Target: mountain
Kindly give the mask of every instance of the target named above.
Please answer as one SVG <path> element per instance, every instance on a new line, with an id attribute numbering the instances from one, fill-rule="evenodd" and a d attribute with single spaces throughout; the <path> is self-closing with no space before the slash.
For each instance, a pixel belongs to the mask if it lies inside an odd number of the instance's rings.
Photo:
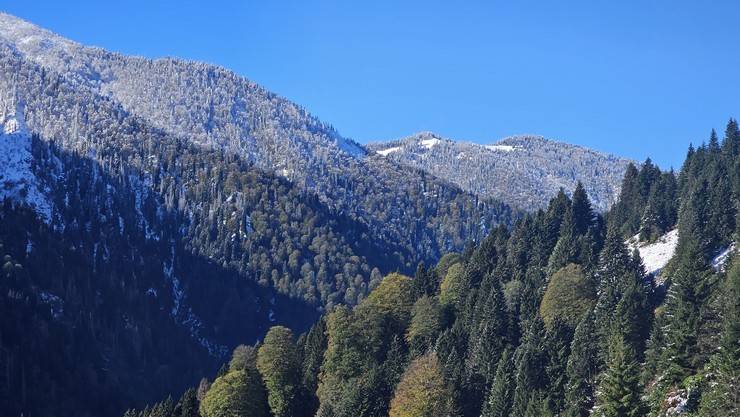
<path id="1" fill-rule="evenodd" d="M 198 375 L 212 373 L 234 345 L 259 341 L 271 325 L 282 324 L 301 333 L 324 311 L 338 304 L 357 305 L 390 271 L 412 271 L 420 261 L 433 262 L 444 252 L 463 249 L 468 242 L 479 240 L 497 225 L 510 224 L 518 214 L 501 202 L 475 196 L 450 183 L 370 153 L 297 106 L 222 68 L 173 59 L 147 60 L 81 46 L 14 17 L 0 13 L 0 83 L 2 211 L 0 215 L 0 255 L 4 261 L 0 289 L 0 365 L 6 378 L 0 380 L 0 415 L 117 415 L 127 406 L 140 405 L 194 383 Z"/>
<path id="2" fill-rule="evenodd" d="M 429 132 L 422 132 L 400 140 L 369 144 L 368 149 L 395 162 L 420 169 L 447 180 L 472 193 L 504 201 L 513 206 L 528 210 L 544 208 L 561 187 L 570 192 L 579 180 L 583 183 L 594 206 L 601 212 L 605 211 L 615 202 L 620 190 L 621 179 L 630 160 L 577 146 L 549 140 L 535 136 L 519 136 L 507 138 L 490 145 L 454 141 Z"/>
<path id="3" fill-rule="evenodd" d="M 401 248 L 397 261 L 405 268 L 412 268 L 420 260 L 438 258 L 443 252 L 461 249 L 468 240 L 479 240 L 488 226 L 508 221 L 509 208 L 491 199 L 481 200 L 435 178 L 424 177 L 421 172 L 392 162 L 341 136 L 335 129 L 312 116 L 304 109 L 223 68 L 211 65 L 168 58 L 154 60 L 126 56 L 80 45 L 9 15 L 0 15 L 0 38 L 25 61 L 62 76 L 72 88 L 85 90 L 120 107 L 122 111 L 153 127 L 196 144 L 226 151 L 259 168 L 279 174 L 300 187 L 315 193 L 323 204 L 364 224 L 372 238 L 392 242 Z M 76 125 L 51 125 L 40 118 L 29 123 L 45 137 L 55 139 L 66 146 L 77 147 L 87 139 L 74 132 Z M 461 212 L 462 221 L 449 222 Z"/>
<path id="4" fill-rule="evenodd" d="M 722 142 L 712 130 L 709 143 L 689 150 L 681 172 L 662 171 L 648 160 L 639 167 L 628 166 L 617 203 L 605 214 L 595 213 L 583 187 L 578 185 L 570 197 L 563 191 L 550 200 L 546 210 L 526 214 L 510 228 L 498 228 L 462 254 L 447 254 L 434 267 L 419 267 L 413 277 L 390 274 L 356 307 L 341 306 L 325 314 L 306 335 L 298 337 L 282 326 L 272 327 L 261 346 L 239 346 L 219 375 L 210 375 L 175 401 L 169 398 L 145 409 L 129 410 L 123 417 L 210 417 L 242 413 L 249 406 L 249 415 L 264 416 L 402 417 L 415 416 L 488 417 L 564 416 L 721 417 L 740 415 L 740 262 L 737 252 L 740 174 L 740 127 L 731 118 Z"/>

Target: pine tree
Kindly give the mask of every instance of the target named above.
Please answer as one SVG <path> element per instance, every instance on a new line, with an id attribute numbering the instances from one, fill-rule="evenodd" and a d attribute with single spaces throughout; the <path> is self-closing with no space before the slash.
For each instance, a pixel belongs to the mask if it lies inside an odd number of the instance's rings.
<path id="1" fill-rule="evenodd" d="M 702 395 L 699 413 L 700 417 L 719 417 L 740 415 L 740 263 L 736 260 L 727 275 L 725 283 L 727 306 L 723 315 L 724 323 L 719 349 L 712 357 L 708 367 L 709 382 L 707 386 L 707 392 Z"/>
<path id="2" fill-rule="evenodd" d="M 598 296 L 594 311 L 597 334 L 600 345 L 600 359 L 604 364 L 608 349 L 608 338 L 612 331 L 615 310 L 620 300 L 628 287 L 643 281 L 642 272 L 629 253 L 616 227 L 611 227 L 608 231 L 604 246 L 600 254 L 597 272 L 598 288 Z"/>
<path id="3" fill-rule="evenodd" d="M 593 225 L 594 221 L 594 214 L 584 186 L 579 180 L 573 194 L 570 213 L 573 219 L 574 234 L 581 236 L 585 235 Z"/>
<path id="4" fill-rule="evenodd" d="M 183 394 L 178 403 L 173 414 L 173 417 L 199 417 L 198 406 L 197 394 L 195 388 L 190 388 Z"/>
<path id="5" fill-rule="evenodd" d="M 641 402 L 641 391 L 639 383 L 639 366 L 633 349 L 618 333 L 610 337 L 609 344 L 609 359 L 606 370 L 599 385 L 596 409 L 594 415 L 602 417 L 635 417 L 643 415 L 643 406 Z"/>
<path id="6" fill-rule="evenodd" d="M 572 328 L 557 318 L 548 329 L 546 333 L 545 344 L 548 361 L 545 371 L 545 375 L 548 382 L 545 398 L 548 409 L 555 415 L 559 415 L 564 407 L 565 390 L 567 379 L 566 370 L 568 358 L 570 354 L 570 345 L 573 334 Z"/>
<path id="7" fill-rule="evenodd" d="M 707 280 L 708 276 L 703 258 L 695 244 L 691 245 L 687 243 L 685 250 L 680 256 L 678 265 L 673 275 L 668 291 L 665 309 L 666 324 L 663 331 L 663 337 L 665 341 L 660 357 L 660 368 L 664 370 L 662 381 L 667 384 L 680 382 L 687 376 L 691 375 L 700 363 L 701 359 L 697 357 L 697 335 L 700 322 L 700 310 L 707 294 Z"/>
<path id="8" fill-rule="evenodd" d="M 470 356 L 468 360 L 468 366 L 472 373 L 479 374 L 488 385 L 493 380 L 495 368 L 506 345 L 508 329 L 508 320 L 506 314 L 506 308 L 500 284 L 497 278 L 492 278 L 490 289 L 482 309 L 482 315 L 476 320 L 477 325 L 471 333 L 470 345 Z"/>
<path id="9" fill-rule="evenodd" d="M 427 269 L 422 261 L 418 266 L 412 284 L 416 299 L 425 295 L 432 296 L 437 293 L 438 285 L 438 281 L 434 269 L 432 268 Z"/>
<path id="10" fill-rule="evenodd" d="M 326 328 L 326 322 L 323 315 L 310 329 L 305 339 L 303 350 L 302 383 L 305 401 L 304 405 L 301 408 L 305 411 L 304 415 L 309 416 L 313 416 L 318 406 L 318 397 L 315 395 L 318 388 L 318 377 L 323 360 L 327 345 Z"/>
<path id="11" fill-rule="evenodd" d="M 524 336 L 522 343 L 517 349 L 515 356 L 516 367 L 515 388 L 512 407 L 512 416 L 524 416 L 527 410 L 532 395 L 539 392 L 547 386 L 547 381 L 541 372 L 547 367 L 547 357 L 545 347 L 545 332 L 544 325 L 541 319 L 538 317 L 533 320 Z"/>
<path id="12" fill-rule="evenodd" d="M 596 336 L 596 330 L 593 312 L 588 312 L 583 318 L 576 328 L 571 347 L 571 353 L 568 359 L 566 370 L 565 405 L 563 417 L 587 417 L 595 401 L 594 394 L 596 379 L 599 371 L 598 354 L 598 345 L 593 342 Z"/>
<path id="13" fill-rule="evenodd" d="M 497 366 L 492 385 L 482 411 L 481 417 L 508 417 L 511 411 L 514 379 L 514 363 L 510 352 L 507 348 L 502 355 Z"/>

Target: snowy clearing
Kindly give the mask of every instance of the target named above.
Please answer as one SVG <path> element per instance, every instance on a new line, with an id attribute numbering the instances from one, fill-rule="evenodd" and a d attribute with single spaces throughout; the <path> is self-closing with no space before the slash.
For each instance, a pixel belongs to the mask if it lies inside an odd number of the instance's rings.
<path id="1" fill-rule="evenodd" d="M 484 145 L 485 148 L 494 151 L 499 151 L 510 152 L 515 150 L 516 149 L 514 146 L 508 145 Z"/>
<path id="2" fill-rule="evenodd" d="M 387 156 L 389 154 L 393 152 L 397 152 L 397 151 L 401 150 L 401 147 L 393 147 L 386 149 L 377 151 L 377 153 L 383 156 Z"/>
<path id="3" fill-rule="evenodd" d="M 639 236 L 634 236 L 625 243 L 631 251 L 637 248 L 641 257 L 647 273 L 655 275 L 668 263 L 673 256 L 678 242 L 678 230 L 675 229 L 662 236 L 654 243 L 647 244 L 639 242 Z"/>
<path id="4" fill-rule="evenodd" d="M 430 149 L 436 145 L 441 142 L 441 140 L 436 138 L 431 138 L 433 139 L 427 139 L 420 141 L 420 144 L 426 148 L 426 149 Z"/>

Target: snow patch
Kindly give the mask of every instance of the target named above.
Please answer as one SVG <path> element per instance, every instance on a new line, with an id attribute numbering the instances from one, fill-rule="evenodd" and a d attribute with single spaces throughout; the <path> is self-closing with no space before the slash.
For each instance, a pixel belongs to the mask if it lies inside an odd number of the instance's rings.
<path id="1" fill-rule="evenodd" d="M 678 242 L 678 229 L 675 229 L 662 236 L 654 243 L 639 243 L 639 234 L 631 238 L 626 243 L 630 251 L 637 249 L 639 253 L 648 274 L 657 275 L 667 264 L 673 256 Z"/>
<path id="2" fill-rule="evenodd" d="M 51 219 L 51 204 L 41 190 L 38 180 L 32 170 L 31 136 L 27 130 L 23 116 L 23 110 L 21 105 L 10 105 L 8 100 L 0 99 L 0 199 L 9 198 L 26 204 L 32 207 L 43 221 L 49 223 Z"/>
<path id="3" fill-rule="evenodd" d="M 510 152 L 515 150 L 516 149 L 514 146 L 508 145 L 484 145 L 485 148 L 490 150 L 493 151 L 497 151 Z"/>
<path id="4" fill-rule="evenodd" d="M 727 261 L 734 252 L 735 250 L 735 243 L 733 242 L 730 246 L 725 249 L 720 251 L 712 260 L 711 265 L 714 270 L 718 272 L 724 272 L 726 268 Z"/>
<path id="5" fill-rule="evenodd" d="M 427 139 L 420 141 L 420 144 L 427 149 L 430 149 L 441 142 L 441 140 L 436 138 L 431 138 L 433 139 Z"/>
<path id="6" fill-rule="evenodd" d="M 340 139 L 338 142 L 340 149 L 347 153 L 351 156 L 357 158 L 362 157 L 366 155 L 366 151 L 359 145 L 350 140 L 344 139 Z"/>
<path id="7" fill-rule="evenodd" d="M 394 147 L 386 149 L 377 151 L 375 152 L 383 156 L 386 156 L 391 153 L 396 152 L 401 150 L 401 147 Z"/>

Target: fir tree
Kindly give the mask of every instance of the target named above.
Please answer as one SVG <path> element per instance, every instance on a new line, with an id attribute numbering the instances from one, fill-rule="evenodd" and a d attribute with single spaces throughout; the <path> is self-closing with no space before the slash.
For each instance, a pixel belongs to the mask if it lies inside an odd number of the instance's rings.
<path id="1" fill-rule="evenodd" d="M 598 355 L 598 346 L 594 341 L 596 334 L 596 327 L 594 321 L 594 316 L 592 312 L 588 312 L 583 318 L 576 328 L 571 347 L 571 353 L 568 359 L 566 370 L 565 408 L 562 414 L 566 417 L 587 417 L 595 401 L 594 394 L 596 379 L 599 370 Z"/>
<path id="2" fill-rule="evenodd" d="M 514 363 L 510 352 L 507 348 L 502 355 L 497 366 L 492 385 L 482 411 L 481 417 L 508 417 L 511 411 L 514 379 Z"/>
<path id="3" fill-rule="evenodd" d="M 643 415 L 643 406 L 641 402 L 641 391 L 639 383 L 639 366 L 633 349 L 618 333 L 609 338 L 609 359 L 606 370 L 599 385 L 598 392 L 597 406 L 594 415 L 602 417 L 635 417 Z"/>

